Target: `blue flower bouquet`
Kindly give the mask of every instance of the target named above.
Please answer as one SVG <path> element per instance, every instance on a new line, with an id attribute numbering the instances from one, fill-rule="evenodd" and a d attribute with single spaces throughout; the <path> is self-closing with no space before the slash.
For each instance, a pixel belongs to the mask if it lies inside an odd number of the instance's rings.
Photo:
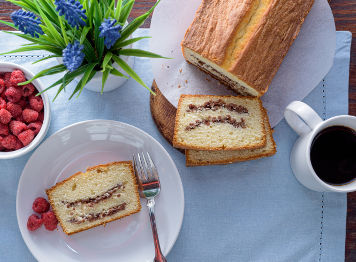
<path id="1" fill-rule="evenodd" d="M 131 77 L 152 92 L 122 57 L 127 56 L 158 58 L 165 57 L 143 50 L 130 48 L 133 43 L 148 37 L 130 38 L 131 34 L 140 27 L 153 11 L 160 0 L 146 13 L 136 18 L 130 23 L 126 22 L 132 10 L 135 0 L 25 0 L 7 0 L 23 8 L 12 13 L 11 18 L 13 23 L 0 20 L 0 22 L 22 32 L 3 31 L 23 38 L 31 42 L 15 50 L 3 54 L 37 50 L 45 50 L 52 54 L 33 63 L 52 58 L 60 59 L 63 63 L 43 70 L 27 81 L 19 85 L 24 85 L 40 77 L 64 72 L 64 76 L 60 79 L 46 88 L 44 92 L 58 85 L 58 90 L 54 100 L 72 80 L 78 77 L 80 79 L 69 98 L 80 95 L 85 85 L 90 82 L 97 73 L 101 73 L 102 82 L 101 91 L 103 92 L 109 74 L 124 78 Z"/>

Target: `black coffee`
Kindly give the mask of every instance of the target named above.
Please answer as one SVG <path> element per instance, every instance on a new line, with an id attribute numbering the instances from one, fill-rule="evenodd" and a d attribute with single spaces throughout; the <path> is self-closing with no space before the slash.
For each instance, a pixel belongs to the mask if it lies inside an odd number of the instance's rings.
<path id="1" fill-rule="evenodd" d="M 337 185 L 344 184 L 349 182 L 356 178 L 356 131 L 352 129 L 342 126 L 333 126 L 325 129 L 318 134 L 313 140 L 311 148 L 311 162 L 314 170 L 320 179 L 327 183 Z"/>

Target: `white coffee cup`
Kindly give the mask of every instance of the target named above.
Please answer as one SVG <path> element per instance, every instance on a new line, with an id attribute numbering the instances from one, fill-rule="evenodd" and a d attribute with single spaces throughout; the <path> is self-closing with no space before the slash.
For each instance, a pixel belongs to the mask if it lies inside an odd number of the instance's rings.
<path id="1" fill-rule="evenodd" d="M 318 177 L 313 168 L 311 163 L 310 154 L 312 142 L 316 135 L 326 128 L 332 126 L 344 126 L 356 130 L 356 117 L 345 115 L 339 115 L 323 121 L 315 111 L 305 103 L 299 101 L 295 101 L 290 103 L 285 110 L 284 115 L 287 122 L 290 126 L 299 136 L 292 150 L 290 158 L 291 167 L 295 176 L 300 183 L 312 190 L 322 192 L 349 192 L 356 191 L 356 179 L 349 183 L 342 185 L 332 185 L 323 181 Z"/>

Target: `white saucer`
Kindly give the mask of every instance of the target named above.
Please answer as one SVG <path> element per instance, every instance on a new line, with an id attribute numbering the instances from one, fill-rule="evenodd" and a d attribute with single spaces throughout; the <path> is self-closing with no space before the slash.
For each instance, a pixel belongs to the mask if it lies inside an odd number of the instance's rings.
<path id="1" fill-rule="evenodd" d="M 146 201 L 142 200 L 143 209 L 139 213 L 96 228 L 69 236 L 65 235 L 60 227 L 54 232 L 47 231 L 42 227 L 37 231 L 29 232 L 26 225 L 28 217 L 32 214 L 32 202 L 36 197 L 45 196 L 45 189 L 79 171 L 83 171 L 90 166 L 113 161 L 131 160 L 133 153 L 141 151 L 149 151 L 158 169 L 161 181 L 162 189 L 156 203 L 156 219 L 163 254 L 168 254 L 177 239 L 183 221 L 184 205 L 184 195 L 181 180 L 177 169 L 172 159 L 163 147 L 152 137 L 138 128 L 120 122 L 104 120 L 94 120 L 79 123 L 69 126 L 57 132 L 45 141 L 33 154 L 25 166 L 19 182 L 16 204 L 18 224 L 24 241 L 36 259 L 40 261 L 113 261 L 136 262 L 152 262 L 154 257 L 154 247 L 147 209 L 145 205 Z"/>

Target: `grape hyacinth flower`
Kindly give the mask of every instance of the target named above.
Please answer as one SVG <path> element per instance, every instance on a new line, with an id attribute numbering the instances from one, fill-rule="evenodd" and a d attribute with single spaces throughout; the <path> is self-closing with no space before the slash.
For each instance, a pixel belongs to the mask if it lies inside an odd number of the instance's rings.
<path id="1" fill-rule="evenodd" d="M 65 49 L 63 49 L 62 53 L 63 59 L 63 63 L 67 68 L 68 70 L 72 72 L 78 68 L 82 63 L 84 59 L 85 55 L 82 51 L 84 47 L 84 46 L 79 43 L 79 41 L 75 41 L 74 44 L 69 43 Z"/>
<path id="2" fill-rule="evenodd" d="M 115 19 L 104 19 L 104 23 L 103 21 L 100 27 L 99 26 L 100 33 L 99 37 L 104 38 L 104 43 L 108 50 L 109 49 L 110 49 L 121 36 L 120 31 L 122 28 L 122 26 L 118 24 L 119 25 L 115 25 L 115 23 L 118 21 Z"/>
<path id="3" fill-rule="evenodd" d="M 39 26 L 41 23 L 40 19 L 33 13 L 28 11 L 25 11 L 20 9 L 16 11 L 11 14 L 11 19 L 13 20 L 15 27 L 16 25 L 19 29 L 19 30 L 26 34 L 29 34 L 33 37 L 39 37 L 39 34 L 44 34 L 44 33 L 41 27 Z"/>
<path id="4" fill-rule="evenodd" d="M 79 1 L 71 0 L 55 0 L 55 5 L 57 6 L 56 11 L 58 11 L 60 16 L 64 15 L 67 21 L 73 28 L 75 27 L 79 28 L 79 26 L 85 26 L 86 24 L 84 20 L 86 20 L 87 16 L 85 15 L 86 11 L 80 3 Z"/>

